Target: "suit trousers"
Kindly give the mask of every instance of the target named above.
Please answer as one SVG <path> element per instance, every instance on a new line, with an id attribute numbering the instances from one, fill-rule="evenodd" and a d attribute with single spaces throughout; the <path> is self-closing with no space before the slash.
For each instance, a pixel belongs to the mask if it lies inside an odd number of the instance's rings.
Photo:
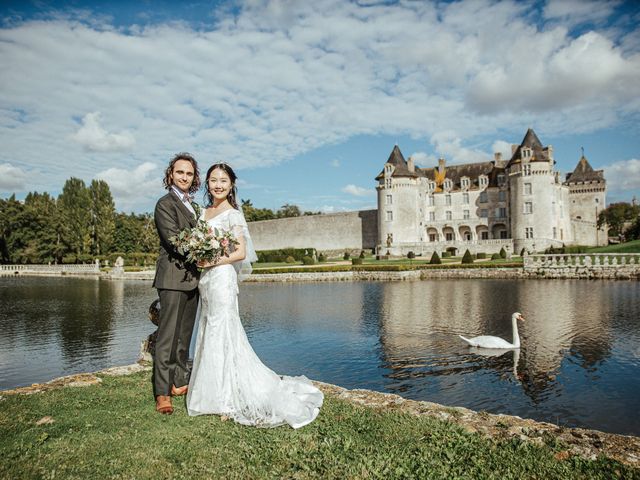
<path id="1" fill-rule="evenodd" d="M 171 385 L 181 387 L 188 384 L 190 371 L 187 364 L 190 346 L 197 310 L 199 294 L 197 288 L 189 291 L 158 289 L 160 304 L 158 331 L 155 349 L 153 377 L 154 395 L 170 395 Z"/>

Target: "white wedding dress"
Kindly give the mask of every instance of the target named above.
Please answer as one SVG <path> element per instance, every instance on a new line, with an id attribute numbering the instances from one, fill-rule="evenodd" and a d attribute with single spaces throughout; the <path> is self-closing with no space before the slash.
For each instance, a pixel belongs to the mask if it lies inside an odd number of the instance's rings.
<path id="1" fill-rule="evenodd" d="M 209 220 L 210 225 L 219 229 L 232 230 L 236 237 L 243 234 L 247 247 L 247 260 L 231 265 L 224 265 L 204 270 L 199 283 L 200 309 L 193 365 L 186 402 L 189 415 L 218 414 L 227 416 L 242 424 L 263 427 L 273 427 L 285 424 L 298 428 L 308 424 L 316 418 L 323 401 L 323 394 L 304 376 L 293 377 L 279 376 L 262 363 L 250 345 L 239 316 L 238 303 L 238 278 L 247 274 L 246 268 L 255 257 L 246 222 L 241 211 L 230 209 Z"/>

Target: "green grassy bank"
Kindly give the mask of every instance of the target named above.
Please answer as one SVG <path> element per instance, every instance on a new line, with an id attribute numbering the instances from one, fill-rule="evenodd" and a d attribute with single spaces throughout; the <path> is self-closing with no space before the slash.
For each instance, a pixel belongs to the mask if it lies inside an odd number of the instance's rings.
<path id="1" fill-rule="evenodd" d="M 124 377 L 104 377 L 101 384 L 80 388 L 65 388 L 32 395 L 7 395 L 0 402 L 0 478 L 124 478 L 147 479 L 183 478 L 328 478 L 559 479 L 583 479 L 640 478 L 640 471 L 604 458 L 592 461 L 559 455 L 563 447 L 550 439 L 547 445 L 537 446 L 517 440 L 500 442 L 488 439 L 445 421 L 359 406 L 328 395 L 319 417 L 314 423 L 298 431 L 289 428 L 261 429 L 241 426 L 214 416 L 190 418 L 186 413 L 183 400 L 178 400 L 175 415 L 162 416 L 154 412 L 148 371 Z M 45 416 L 52 417 L 53 423 L 36 424 Z"/>

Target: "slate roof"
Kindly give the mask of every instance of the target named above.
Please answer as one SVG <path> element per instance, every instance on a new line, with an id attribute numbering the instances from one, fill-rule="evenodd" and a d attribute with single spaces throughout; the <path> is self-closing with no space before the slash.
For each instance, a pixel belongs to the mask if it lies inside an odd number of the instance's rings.
<path id="1" fill-rule="evenodd" d="M 411 172 L 408 167 L 408 165 L 401 152 L 398 146 L 395 145 L 386 163 L 392 164 L 395 168 L 393 174 L 392 172 L 392 177 L 411 177 L 415 178 L 419 176 L 419 174 L 415 172 Z M 378 175 L 375 179 L 379 180 L 384 177 L 384 168 Z"/>
<path id="2" fill-rule="evenodd" d="M 603 170 L 593 170 L 593 169 L 584 155 L 582 155 L 576 167 L 573 172 L 567 175 L 565 183 L 579 183 L 595 181 L 605 181 L 604 179 Z"/>
<path id="3" fill-rule="evenodd" d="M 544 147 L 539 139 L 533 130 L 534 129 L 529 128 L 526 133 L 521 143 L 514 152 L 506 167 L 508 167 L 515 163 L 521 163 L 522 155 L 521 151 L 523 147 L 529 147 L 533 152 L 531 162 L 542 161 L 549 162 L 548 147 Z"/>

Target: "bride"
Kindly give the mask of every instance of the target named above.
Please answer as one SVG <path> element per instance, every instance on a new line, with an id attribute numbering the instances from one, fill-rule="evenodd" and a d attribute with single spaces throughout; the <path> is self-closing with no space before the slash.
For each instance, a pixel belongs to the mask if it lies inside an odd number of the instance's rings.
<path id="1" fill-rule="evenodd" d="M 200 262 L 199 266 L 205 268 L 199 283 L 199 289 L 201 302 L 193 365 L 186 402 L 189 415 L 216 414 L 227 416 L 242 424 L 269 427 L 288 424 L 295 428 L 307 425 L 315 419 L 323 402 L 323 394 L 304 376 L 295 377 L 279 376 L 263 364 L 252 349 L 240 320 L 238 306 L 238 282 L 251 272 L 251 261 L 257 260 L 246 222 L 236 203 L 236 175 L 227 163 L 216 163 L 208 171 L 206 177 L 207 198 L 210 206 L 201 213 L 210 226 L 227 231 L 232 231 L 239 244 L 228 257 L 222 257 L 216 263 Z"/>

